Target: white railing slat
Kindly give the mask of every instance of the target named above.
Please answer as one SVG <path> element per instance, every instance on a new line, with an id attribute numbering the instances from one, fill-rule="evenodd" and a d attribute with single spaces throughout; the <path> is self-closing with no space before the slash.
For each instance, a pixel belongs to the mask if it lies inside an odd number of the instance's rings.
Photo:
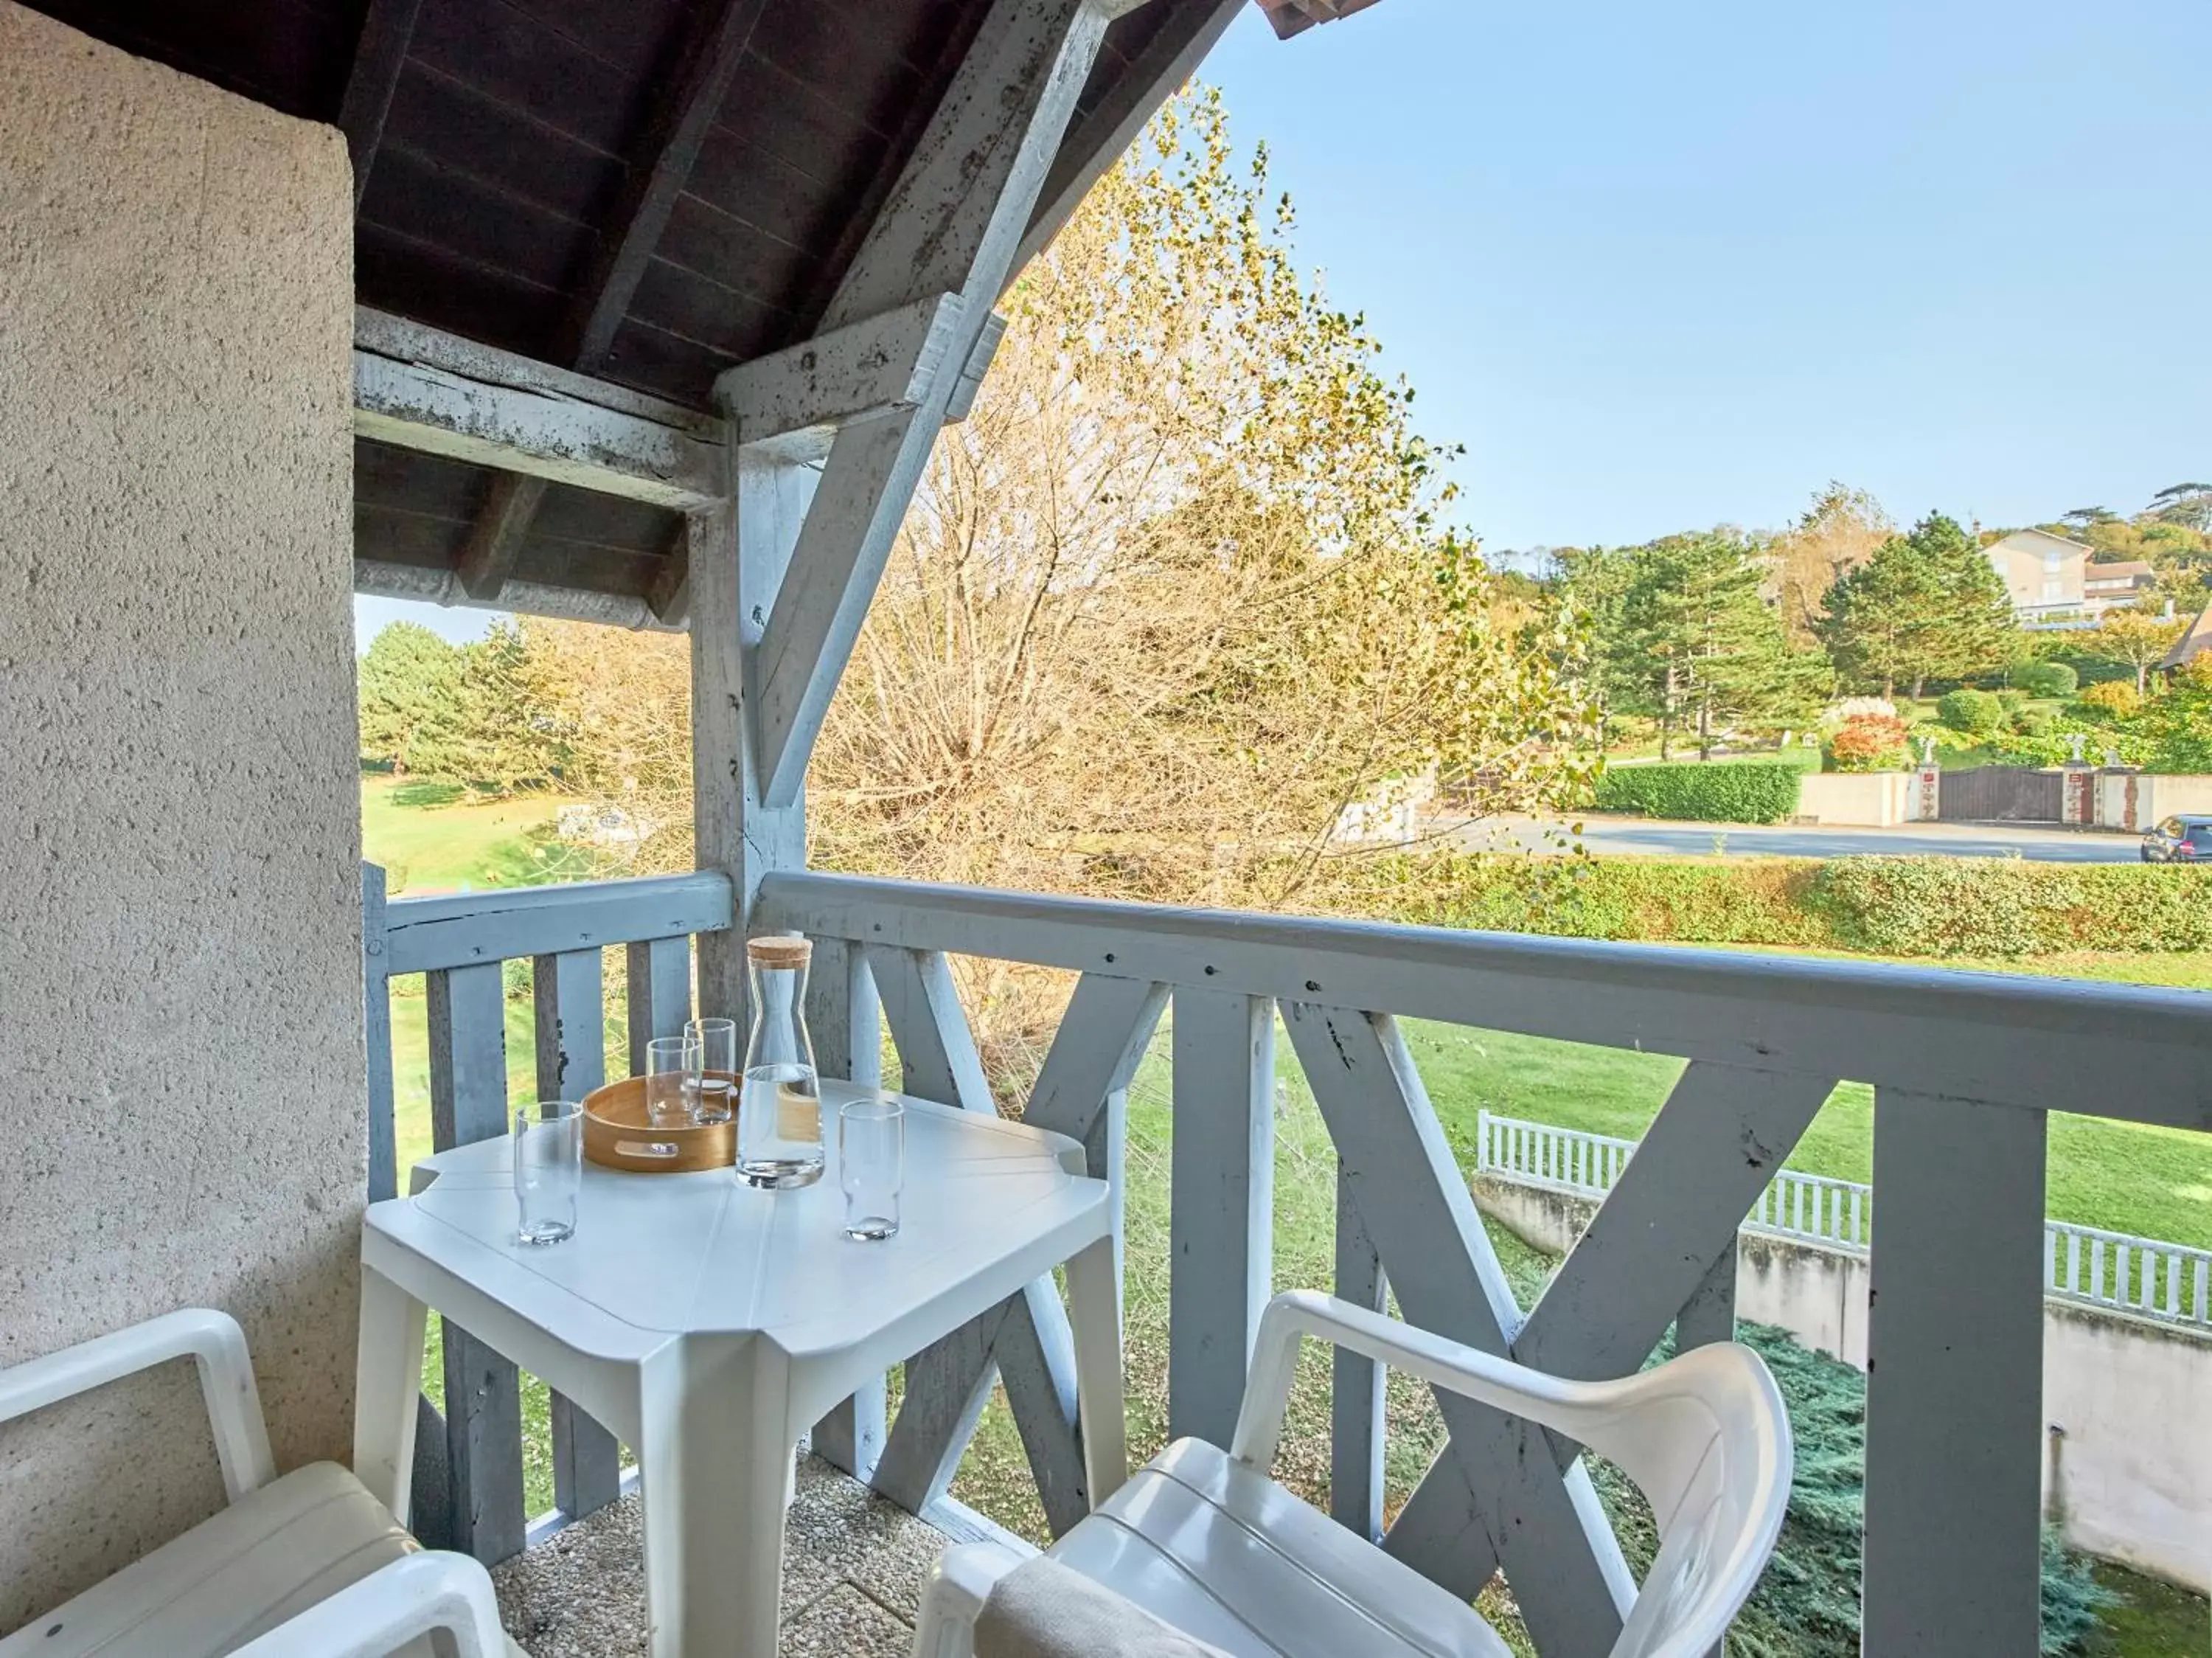
<path id="1" fill-rule="evenodd" d="M 2046 1223 L 2043 1279 L 2047 1294 L 2122 1308 L 2172 1322 L 2212 1326 L 2212 1251 L 2051 1220 Z M 1603 1197 L 1616 1186 L 1638 1143 L 1506 1117 L 1485 1111 L 1479 1119 L 1477 1164 L 1480 1170 Z M 1744 1223 L 1751 1228 L 1858 1250 L 1869 1247 L 1870 1186 L 1784 1169 L 1757 1195 Z"/>

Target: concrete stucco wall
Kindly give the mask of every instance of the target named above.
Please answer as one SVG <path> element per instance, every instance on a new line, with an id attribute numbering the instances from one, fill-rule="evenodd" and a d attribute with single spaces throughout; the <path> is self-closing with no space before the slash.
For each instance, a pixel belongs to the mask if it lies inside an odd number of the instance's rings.
<path id="1" fill-rule="evenodd" d="M 2212 1337 L 2149 1320 L 2046 1297 L 2043 1362 L 2044 1417 L 2055 1429 L 2042 1450 L 2045 1498 L 2069 1544 L 2201 1593 L 2212 1592 Z M 1740 1234 L 1736 1283 L 1738 1318 L 1784 1329 L 1802 1344 L 1864 1370 L 1868 1359 L 1869 1264 L 1865 1255 L 1748 1232 Z M 1564 1253 L 1582 1236 L 1598 1205 L 1587 1197 L 1485 1175 L 1471 1183 L 1479 1208 L 1527 1244 L 1551 1253 Z"/>
<path id="2" fill-rule="evenodd" d="M 358 817 L 350 613 L 350 184 L 340 137 L 112 49 L 3 0 L 0 7 L 0 1365 L 187 1304 L 226 1308 L 246 1326 L 281 1466 L 346 1453 L 365 1108 L 358 985 Z M 210 1513 L 222 1494 L 188 1364 L 0 1429 L 0 1633 Z"/>

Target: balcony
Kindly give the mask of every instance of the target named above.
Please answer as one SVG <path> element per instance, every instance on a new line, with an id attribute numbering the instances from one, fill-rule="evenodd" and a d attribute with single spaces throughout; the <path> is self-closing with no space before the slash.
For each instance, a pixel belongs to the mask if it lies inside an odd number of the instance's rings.
<path id="1" fill-rule="evenodd" d="M 1875 1087 L 1881 1222 L 1864 1240 L 1874 1288 L 1867 1419 L 1864 1624 L 1867 1652 L 2026 1652 L 2037 1638 L 2039 1555 L 2045 1113 L 2055 1109 L 2201 1131 L 2212 1009 L 2186 992 L 1132 905 L 791 872 L 764 879 L 753 926 L 805 932 L 817 942 L 809 1009 L 824 1069 L 877 1082 L 886 1034 L 908 1093 L 994 1110 L 949 960 L 967 956 L 1059 972 L 1073 988 L 1022 1113 L 1083 1143 L 1093 1173 L 1123 1184 L 1130 1078 L 1165 1018 L 1174 1117 L 1169 1185 L 1167 1432 L 1225 1438 L 1243 1382 L 1243 1348 L 1215 1334 L 1250 1327 L 1271 1286 L 1277 1019 L 1304 1072 L 1336 1158 L 1335 1293 L 1371 1305 L 1389 1293 L 1411 1320 L 1561 1374 L 1593 1378 L 1632 1371 L 1672 1330 L 1685 1345 L 1731 1332 L 1736 1228 L 1765 1221 L 1780 1164 L 1839 1079 Z M 502 964 L 530 960 L 540 1032 L 600 1029 L 599 951 L 625 947 L 628 1034 L 639 1042 L 689 1011 L 693 942 L 730 928 L 730 889 L 716 875 L 382 903 L 369 873 L 368 960 L 374 976 L 426 972 L 437 1139 L 496 1131 L 504 1102 Z M 1447 1405 L 1452 1443 L 1401 1508 L 1382 1490 L 1386 1431 L 1376 1379 L 1359 1361 L 1340 1360 L 1332 1376 L 1327 1503 L 1336 1518 L 1464 1594 L 1503 1569 L 1542 1651 L 1603 1651 L 1619 1545 L 1581 1499 L 1589 1478 L 1571 1444 L 1535 1448 Z M 1395 1017 L 1680 1056 L 1690 1063 L 1639 1149 L 1564 1147 L 1567 1177 L 1604 1194 L 1602 1207 L 1533 1307 L 1516 1302 Z M 817 1428 L 811 1493 L 844 1515 L 874 1515 L 830 1468 L 860 1476 L 896 1509 L 964 1535 L 983 1523 L 945 1494 L 967 1439 L 942 1404 L 976 1382 L 944 1359 L 910 1363 L 902 1408 L 886 1413 L 882 1389 L 855 1399 Z M 1047 1524 L 1056 1533 L 1079 1516 L 1078 1436 L 1051 1341 L 994 1351 Z M 476 1447 L 480 1463 L 455 1460 L 453 1509 L 489 1526 L 468 1547 L 519 1548 L 526 1534 L 517 1446 Z M 570 1042 L 541 1034 L 535 1063 L 547 1084 L 592 1063 Z M 929 1533 L 874 1517 L 908 1570 Z M 388 1073 L 380 1070 L 377 1166 L 391 1181 Z M 864 1575 L 854 1586 L 875 1606 L 905 1604 Z M 507 1581 L 557 1582 L 526 1557 Z M 505 1518 L 486 1522 L 485 1490 L 507 1492 Z M 612 1489 L 573 1502 L 587 1515 Z M 1133 1398 L 1160 1380 L 1132 1374 Z"/>

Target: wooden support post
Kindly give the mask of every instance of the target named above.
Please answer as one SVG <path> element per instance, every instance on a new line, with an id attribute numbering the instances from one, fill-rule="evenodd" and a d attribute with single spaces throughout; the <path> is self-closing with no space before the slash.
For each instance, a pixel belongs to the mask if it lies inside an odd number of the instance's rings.
<path id="1" fill-rule="evenodd" d="M 749 667 L 813 495 L 816 474 L 805 466 L 758 452 L 747 452 L 733 464 L 736 509 L 719 509 L 692 515 L 690 533 L 696 844 L 698 867 L 726 873 L 735 894 L 736 917 L 729 931 L 699 937 L 702 1012 L 748 1022 L 744 940 L 754 929 L 753 912 L 761 882 L 771 871 L 802 869 L 805 859 L 804 792 L 778 808 L 764 806 L 757 785 L 746 711 Z"/>
<path id="2" fill-rule="evenodd" d="M 602 955 L 596 948 L 535 957 L 532 975 L 538 1095 L 542 1099 L 580 1100 L 605 1082 L 605 1014 Z M 607 1506 L 619 1496 L 620 1453 L 615 1436 L 565 1397 L 556 1392 L 550 1400 L 556 1508 L 571 1518 L 582 1518 Z"/>
<path id="3" fill-rule="evenodd" d="M 1174 1121 L 1170 1202 L 1170 1437 L 1195 1436 L 1226 1447 L 1240 1410 L 1253 1338 L 1270 1291 L 1272 1271 L 1272 1186 L 1273 1149 L 1273 1003 L 1267 998 L 1178 986 L 1174 992 L 1172 1050 Z"/>
<path id="4" fill-rule="evenodd" d="M 685 1023 L 693 1016 L 690 975 L 691 942 L 688 937 L 673 937 L 629 944 L 626 955 L 628 985 L 627 1022 L 632 1075 L 645 1075 L 647 1060 L 647 1044 L 655 1038 L 683 1035 Z"/>
<path id="5" fill-rule="evenodd" d="M 515 1366 L 447 1319 L 444 1322 L 443 1362 L 446 1393 L 446 1448 L 451 1482 L 451 1546 L 491 1565 L 521 1551 L 526 1535 L 518 1371 Z M 428 973 L 428 1012 L 434 1145 L 441 1150 L 502 1135 L 507 1129 L 502 966 L 495 960 Z"/>
<path id="6" fill-rule="evenodd" d="M 2041 1111 L 1877 1090 L 1873 1179 L 1882 1207 L 1871 1243 L 1862 1638 L 1867 1658 L 1996 1658 L 2037 1651 L 2040 1616 L 2040 1468 L 2046 1119 Z"/>
<path id="7" fill-rule="evenodd" d="M 806 1017 L 821 1075 L 872 1087 L 880 1083 L 881 1021 L 871 978 L 859 947 L 838 939 L 817 939 L 807 982 Z M 887 1384 L 880 1374 L 826 1413 L 814 1426 L 810 1440 L 814 1453 L 860 1481 L 869 1480 L 881 1455 L 887 1431 Z"/>
<path id="8" fill-rule="evenodd" d="M 1334 1520 L 1369 1542 L 1380 1541 L 1384 1526 L 1385 1375 L 1382 1366 L 1340 1347 L 1333 1354 L 1330 1514 Z M 1381 1259 L 1366 1232 L 1340 1161 L 1336 1191 L 1334 1293 L 1340 1299 L 1377 1313 L 1387 1310 L 1388 1289 Z"/>
<path id="9" fill-rule="evenodd" d="M 362 899 L 363 1020 L 368 1081 L 368 1199 L 374 1204 L 397 1196 L 396 1128 L 392 1026 L 386 941 L 386 873 L 381 867 L 364 862 L 361 867 Z"/>

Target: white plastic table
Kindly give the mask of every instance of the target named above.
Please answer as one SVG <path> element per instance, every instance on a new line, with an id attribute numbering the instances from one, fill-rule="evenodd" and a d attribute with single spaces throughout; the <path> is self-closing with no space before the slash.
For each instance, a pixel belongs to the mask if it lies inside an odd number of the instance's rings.
<path id="1" fill-rule="evenodd" d="M 576 1234 L 558 1245 L 520 1245 L 507 1140 L 501 1138 L 436 1155 L 416 1167 L 414 1196 L 370 1205 L 365 1223 L 354 1465 L 358 1477 L 403 1520 L 407 1510 L 426 1317 L 435 1310 L 568 1397 L 635 1449 L 641 1467 L 653 1658 L 775 1658 L 787 1488 L 794 1445 L 828 1410 L 861 1385 L 1065 1263 L 1075 1346 L 1080 1420 L 1091 1503 L 1103 1503 L 1127 1477 L 1110 1200 L 1106 1183 L 1084 1176 L 1082 1149 L 1063 1137 L 908 1098 L 902 1230 L 891 1240 L 861 1244 L 843 1238 L 834 1122 L 837 1106 L 872 1091 L 824 1082 L 830 1164 L 821 1182 L 795 1192 L 742 1188 L 730 1172 L 629 1175 L 586 1163 Z"/>

